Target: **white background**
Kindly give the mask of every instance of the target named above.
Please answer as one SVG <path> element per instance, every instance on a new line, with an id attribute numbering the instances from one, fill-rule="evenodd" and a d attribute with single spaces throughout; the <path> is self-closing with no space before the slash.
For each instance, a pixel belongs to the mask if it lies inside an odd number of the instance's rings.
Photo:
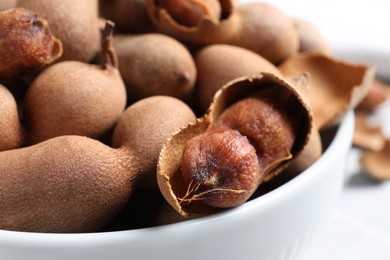
<path id="1" fill-rule="evenodd" d="M 370 65 L 378 65 L 378 73 L 390 79 L 390 1 L 386 0 L 374 0 L 366 1 L 358 0 L 354 1 L 338 0 L 316 0 L 312 1 L 294 0 L 271 0 L 266 1 L 281 9 L 289 15 L 304 18 L 318 27 L 328 41 L 335 56 L 349 58 L 358 60 L 365 62 Z M 244 2 L 254 2 L 258 0 L 247 1 L 241 0 Z"/>
<path id="2" fill-rule="evenodd" d="M 346 259 L 363 260 L 390 260 L 390 182 L 376 182 L 364 175 L 358 163 L 360 151 L 356 149 L 351 149 L 346 172 L 345 186 L 340 197 L 337 201 L 329 219 L 319 236 L 308 250 L 304 260 L 342 260 Z M 273 0 L 268 2 L 283 10 L 287 14 L 305 19 L 317 26 L 329 43 L 334 56 L 348 59 L 370 65 L 377 66 L 378 75 L 390 80 L 390 1 L 384 1 L 372 0 L 368 1 L 324 0 L 311 1 L 295 0 Z M 378 122 L 388 129 L 390 128 L 390 105 L 380 111 Z M 387 130 L 388 137 L 390 138 L 389 130 Z"/>

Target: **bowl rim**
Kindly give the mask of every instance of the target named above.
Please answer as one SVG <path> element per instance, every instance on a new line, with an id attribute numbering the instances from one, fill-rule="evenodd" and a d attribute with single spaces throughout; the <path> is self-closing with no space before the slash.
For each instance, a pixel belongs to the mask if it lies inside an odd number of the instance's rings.
<path id="1" fill-rule="evenodd" d="M 348 150 L 351 146 L 354 127 L 354 111 L 349 111 L 343 118 L 337 129 L 333 138 L 328 147 L 317 161 L 311 166 L 297 176 L 278 187 L 237 207 L 225 210 L 208 216 L 165 225 L 126 230 L 97 232 L 85 233 L 49 233 L 29 232 L 6 230 L 0 229 L 0 245 L 4 242 L 11 245 L 13 241 L 18 244 L 22 244 L 26 242 L 35 243 L 39 244 L 43 240 L 47 241 L 46 246 L 50 244 L 74 243 L 78 243 L 82 241 L 88 241 L 89 243 L 100 240 L 102 241 L 108 238 L 116 240 L 124 237 L 139 236 L 156 236 L 160 237 L 165 232 L 169 232 L 169 230 L 178 229 L 191 226 L 198 226 L 204 223 L 219 221 L 224 219 L 235 218 L 232 216 L 250 211 L 253 207 L 261 207 L 268 204 L 283 198 L 290 193 L 304 185 L 309 183 L 317 176 L 312 173 L 326 166 L 326 162 L 337 156 L 340 143 L 349 143 L 348 147 L 343 147 Z"/>

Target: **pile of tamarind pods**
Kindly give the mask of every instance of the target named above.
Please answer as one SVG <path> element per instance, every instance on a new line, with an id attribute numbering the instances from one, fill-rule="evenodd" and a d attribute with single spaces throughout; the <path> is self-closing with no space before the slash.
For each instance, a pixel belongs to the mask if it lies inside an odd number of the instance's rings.
<path id="1" fill-rule="evenodd" d="M 321 131 L 336 125 L 349 110 L 354 109 L 369 95 L 375 76 L 374 68 L 332 57 L 328 44 L 317 29 L 308 22 L 288 16 L 268 3 L 243 3 L 231 0 L 66 0 L 5 0 L 0 5 L 0 207 L 0 229 L 39 232 L 87 232 L 148 226 L 202 216 L 240 205 L 253 197 L 260 185 L 285 174 L 295 176 L 315 162 L 322 155 Z M 151 223 L 126 223 L 147 218 Z"/>

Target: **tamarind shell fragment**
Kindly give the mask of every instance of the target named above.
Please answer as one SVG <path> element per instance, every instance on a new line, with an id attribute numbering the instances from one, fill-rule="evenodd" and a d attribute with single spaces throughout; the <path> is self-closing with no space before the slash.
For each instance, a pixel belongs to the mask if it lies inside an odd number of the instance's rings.
<path id="1" fill-rule="evenodd" d="M 333 58 L 322 54 L 310 53 L 301 53 L 292 56 L 280 65 L 279 68 L 286 78 L 301 72 L 307 72 L 310 76 L 311 82 L 307 93 L 308 95 L 318 129 L 329 127 L 337 124 L 348 111 L 355 108 L 363 99 L 367 94 L 374 78 L 375 69 L 361 64 L 357 64 Z"/>

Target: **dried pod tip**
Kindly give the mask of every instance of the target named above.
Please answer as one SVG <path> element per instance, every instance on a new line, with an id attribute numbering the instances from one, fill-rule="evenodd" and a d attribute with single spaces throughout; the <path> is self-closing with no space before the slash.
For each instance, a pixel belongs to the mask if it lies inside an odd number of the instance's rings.
<path id="1" fill-rule="evenodd" d="M 111 67 L 118 68 L 118 59 L 117 55 L 113 46 L 113 35 L 115 24 L 114 22 L 107 20 L 104 29 L 102 30 L 101 49 L 101 57 L 103 61 L 103 63 L 106 68 L 106 69 Z"/>
<path id="2" fill-rule="evenodd" d="M 211 206 L 223 208 L 231 207 L 239 205 L 246 201 L 256 188 L 259 181 L 260 175 L 259 165 L 255 149 L 249 142 L 247 138 L 241 135 L 238 131 L 222 127 L 217 127 L 188 141 L 184 150 L 182 162 L 182 172 L 184 180 L 188 187 L 186 194 L 178 200 L 181 203 L 190 203 L 196 201 L 200 201 Z"/>
<path id="3" fill-rule="evenodd" d="M 221 16 L 221 8 L 220 4 L 218 0 L 158 0 L 158 5 L 166 11 L 178 24 L 189 27 L 194 27 L 198 25 L 200 21 L 206 17 L 213 21 L 218 21 Z"/>

